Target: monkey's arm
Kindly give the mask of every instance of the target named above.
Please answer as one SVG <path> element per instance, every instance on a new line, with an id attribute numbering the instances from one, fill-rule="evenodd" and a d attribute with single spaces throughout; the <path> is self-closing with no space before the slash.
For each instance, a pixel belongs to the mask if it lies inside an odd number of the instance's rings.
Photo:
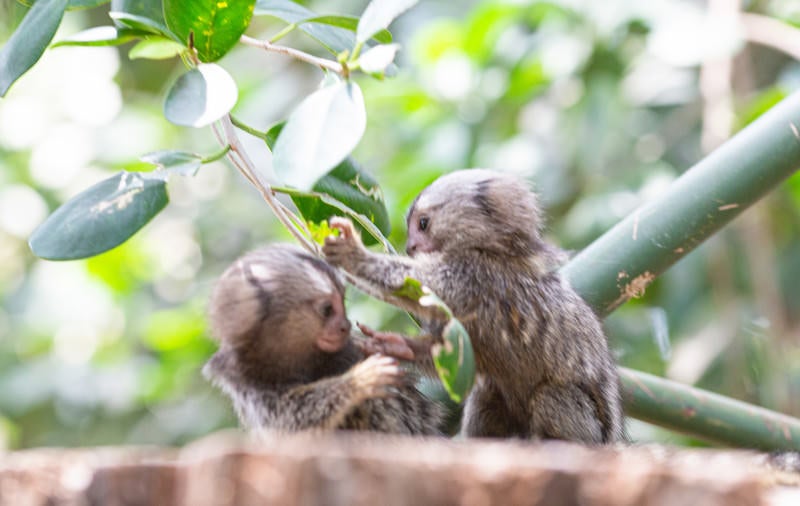
<path id="1" fill-rule="evenodd" d="M 409 258 L 392 255 L 377 254 L 369 251 L 364 246 L 358 233 L 355 229 L 351 221 L 345 218 L 333 217 L 330 221 L 330 226 L 340 231 L 338 236 L 330 236 L 326 238 L 323 251 L 328 262 L 369 283 L 389 295 L 398 290 L 403 286 L 406 277 L 418 278 L 413 260 Z"/>
<path id="2" fill-rule="evenodd" d="M 398 384 L 403 373 L 395 359 L 386 356 L 374 355 L 355 365 L 343 375 L 324 379 L 292 388 L 273 399 L 274 405 L 265 407 L 269 413 L 265 425 L 286 431 L 319 430 L 330 430 L 338 428 L 352 409 L 367 399 L 382 398 L 389 394 L 389 387 Z"/>
<path id="3" fill-rule="evenodd" d="M 358 234 L 349 219 L 335 217 L 330 219 L 330 225 L 340 231 L 340 235 L 327 237 L 323 249 L 327 261 L 333 265 L 341 268 L 357 278 L 353 283 L 356 287 L 371 295 L 401 308 L 425 320 L 434 320 L 442 317 L 437 308 L 423 306 L 413 300 L 394 294 L 404 286 L 406 278 L 413 278 L 425 282 L 424 276 L 418 266 L 418 262 L 410 258 L 393 255 L 379 254 L 371 252 L 364 247 Z"/>

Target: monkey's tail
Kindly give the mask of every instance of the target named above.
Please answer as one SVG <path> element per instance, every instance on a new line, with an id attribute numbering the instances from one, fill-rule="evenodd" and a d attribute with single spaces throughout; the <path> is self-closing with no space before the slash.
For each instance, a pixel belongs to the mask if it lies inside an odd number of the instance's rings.
<path id="1" fill-rule="evenodd" d="M 622 414 L 622 402 L 619 394 L 620 390 L 620 385 L 619 378 L 613 378 L 605 377 L 602 381 L 593 385 L 591 389 L 592 393 L 591 397 L 596 404 L 597 414 L 602 426 L 602 431 L 603 443 L 629 442 L 629 438 L 624 426 L 624 418 Z M 613 384 L 618 388 L 608 388 Z"/>

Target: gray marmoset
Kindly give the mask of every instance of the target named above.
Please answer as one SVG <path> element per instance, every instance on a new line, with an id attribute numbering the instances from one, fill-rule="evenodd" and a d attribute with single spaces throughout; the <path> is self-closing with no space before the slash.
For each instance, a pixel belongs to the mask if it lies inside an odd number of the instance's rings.
<path id="1" fill-rule="evenodd" d="M 608 443 L 625 439 L 617 369 L 598 318 L 557 270 L 564 252 L 544 241 L 541 232 L 543 220 L 535 194 L 518 178 L 488 170 L 463 170 L 442 176 L 419 194 L 408 213 L 407 257 L 373 253 L 364 248 L 350 222 L 342 218 L 331 218 L 331 225 L 340 231 L 339 236 L 327 237 L 324 252 L 328 261 L 354 275 L 360 288 L 394 303 L 422 319 L 424 335 L 437 336 L 437 314 L 415 302 L 394 295 L 408 276 L 419 280 L 440 296 L 466 328 L 473 344 L 478 376 L 465 405 L 461 432 L 470 437 L 533 437 L 563 439 L 591 443 Z M 370 333 L 386 354 L 407 358 L 420 357 L 420 343 L 389 333 Z"/>
<path id="2" fill-rule="evenodd" d="M 241 424 L 250 430 L 269 429 L 290 432 L 309 430 L 366 430 L 400 434 L 439 435 L 444 413 L 442 407 L 422 395 L 403 372 L 395 358 L 377 355 L 366 357 L 351 337 L 351 325 L 346 315 L 343 296 L 344 290 L 337 271 L 325 262 L 291 245 L 272 245 L 247 254 L 231 265 L 217 282 L 210 299 L 209 314 L 212 332 L 221 346 L 204 367 L 203 374 L 230 397 Z"/>

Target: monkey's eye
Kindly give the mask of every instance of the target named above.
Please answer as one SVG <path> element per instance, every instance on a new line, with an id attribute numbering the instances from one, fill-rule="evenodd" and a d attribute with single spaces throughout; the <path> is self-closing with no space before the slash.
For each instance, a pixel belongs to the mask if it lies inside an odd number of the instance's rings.
<path id="1" fill-rule="evenodd" d="M 329 319 L 334 313 L 334 308 L 332 302 L 325 302 L 320 306 L 319 311 L 321 316 L 325 319 Z"/>
<path id="2" fill-rule="evenodd" d="M 419 219 L 419 223 L 418 221 L 420 231 L 424 231 L 428 228 L 429 222 L 429 217 L 425 216 L 421 216 Z"/>

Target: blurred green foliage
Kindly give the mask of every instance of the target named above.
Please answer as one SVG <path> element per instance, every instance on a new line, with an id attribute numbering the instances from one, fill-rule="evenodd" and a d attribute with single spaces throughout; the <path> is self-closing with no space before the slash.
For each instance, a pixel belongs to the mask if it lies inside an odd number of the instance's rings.
<path id="1" fill-rule="evenodd" d="M 27 249 L 27 236 L 58 204 L 118 170 L 150 170 L 136 160 L 144 153 L 168 148 L 209 154 L 217 149 L 210 132 L 170 126 L 160 115 L 164 92 L 183 67 L 176 61 L 127 60 L 131 43 L 118 48 L 54 48 L 0 103 L 0 447 L 142 443 L 178 444 L 236 422 L 229 405 L 202 377 L 199 369 L 215 347 L 204 326 L 204 306 L 215 277 L 237 256 L 265 241 L 290 240 L 253 189 L 224 162 L 203 166 L 196 177 L 171 179 L 169 207 L 125 245 L 86 261 L 56 263 L 35 259 Z M 532 180 L 547 210 L 550 237 L 567 249 L 578 250 L 662 189 L 715 145 L 707 139 L 712 124 L 738 130 L 799 86 L 800 64 L 777 48 L 745 43 L 742 33 L 708 18 L 705 3 L 673 0 L 592 2 L 588 0 L 450 2 L 424 0 L 392 26 L 394 40 L 402 44 L 398 76 L 381 82 L 362 78 L 369 127 L 354 155 L 380 182 L 391 214 L 392 240 L 398 249 L 404 242 L 404 212 L 418 191 L 443 172 L 479 165 L 512 171 Z M 795 178 L 670 270 L 639 299 L 629 302 L 607 320 L 606 328 L 620 362 L 800 417 L 800 176 Z M 282 119 L 322 78 L 318 70 L 283 57 L 240 46 L 220 61 L 241 87 L 235 116 L 262 130 Z M 347 298 L 351 318 L 379 328 L 409 331 L 414 327 L 404 314 L 352 291 Z M 792 0 L 745 1 L 746 10 L 800 27 L 800 7 Z M 701 66 L 731 60 L 734 69 L 720 98 L 701 87 Z M 104 8 L 67 13 L 57 40 L 104 21 Z M 6 40 L 25 9 L 15 4 L 0 6 L 0 40 Z M 312 4 L 316 12 L 360 13 L 366 1 L 321 1 Z M 258 166 L 269 174 L 270 156 L 262 140 L 248 136 L 246 144 Z M 246 33 L 266 39 L 281 26 L 268 18 L 256 18 Z M 631 428 L 635 438 L 686 441 L 638 423 Z M 302 33 L 291 33 L 286 43 L 315 50 Z M 721 109 L 703 109 L 705 103 L 721 98 Z"/>

